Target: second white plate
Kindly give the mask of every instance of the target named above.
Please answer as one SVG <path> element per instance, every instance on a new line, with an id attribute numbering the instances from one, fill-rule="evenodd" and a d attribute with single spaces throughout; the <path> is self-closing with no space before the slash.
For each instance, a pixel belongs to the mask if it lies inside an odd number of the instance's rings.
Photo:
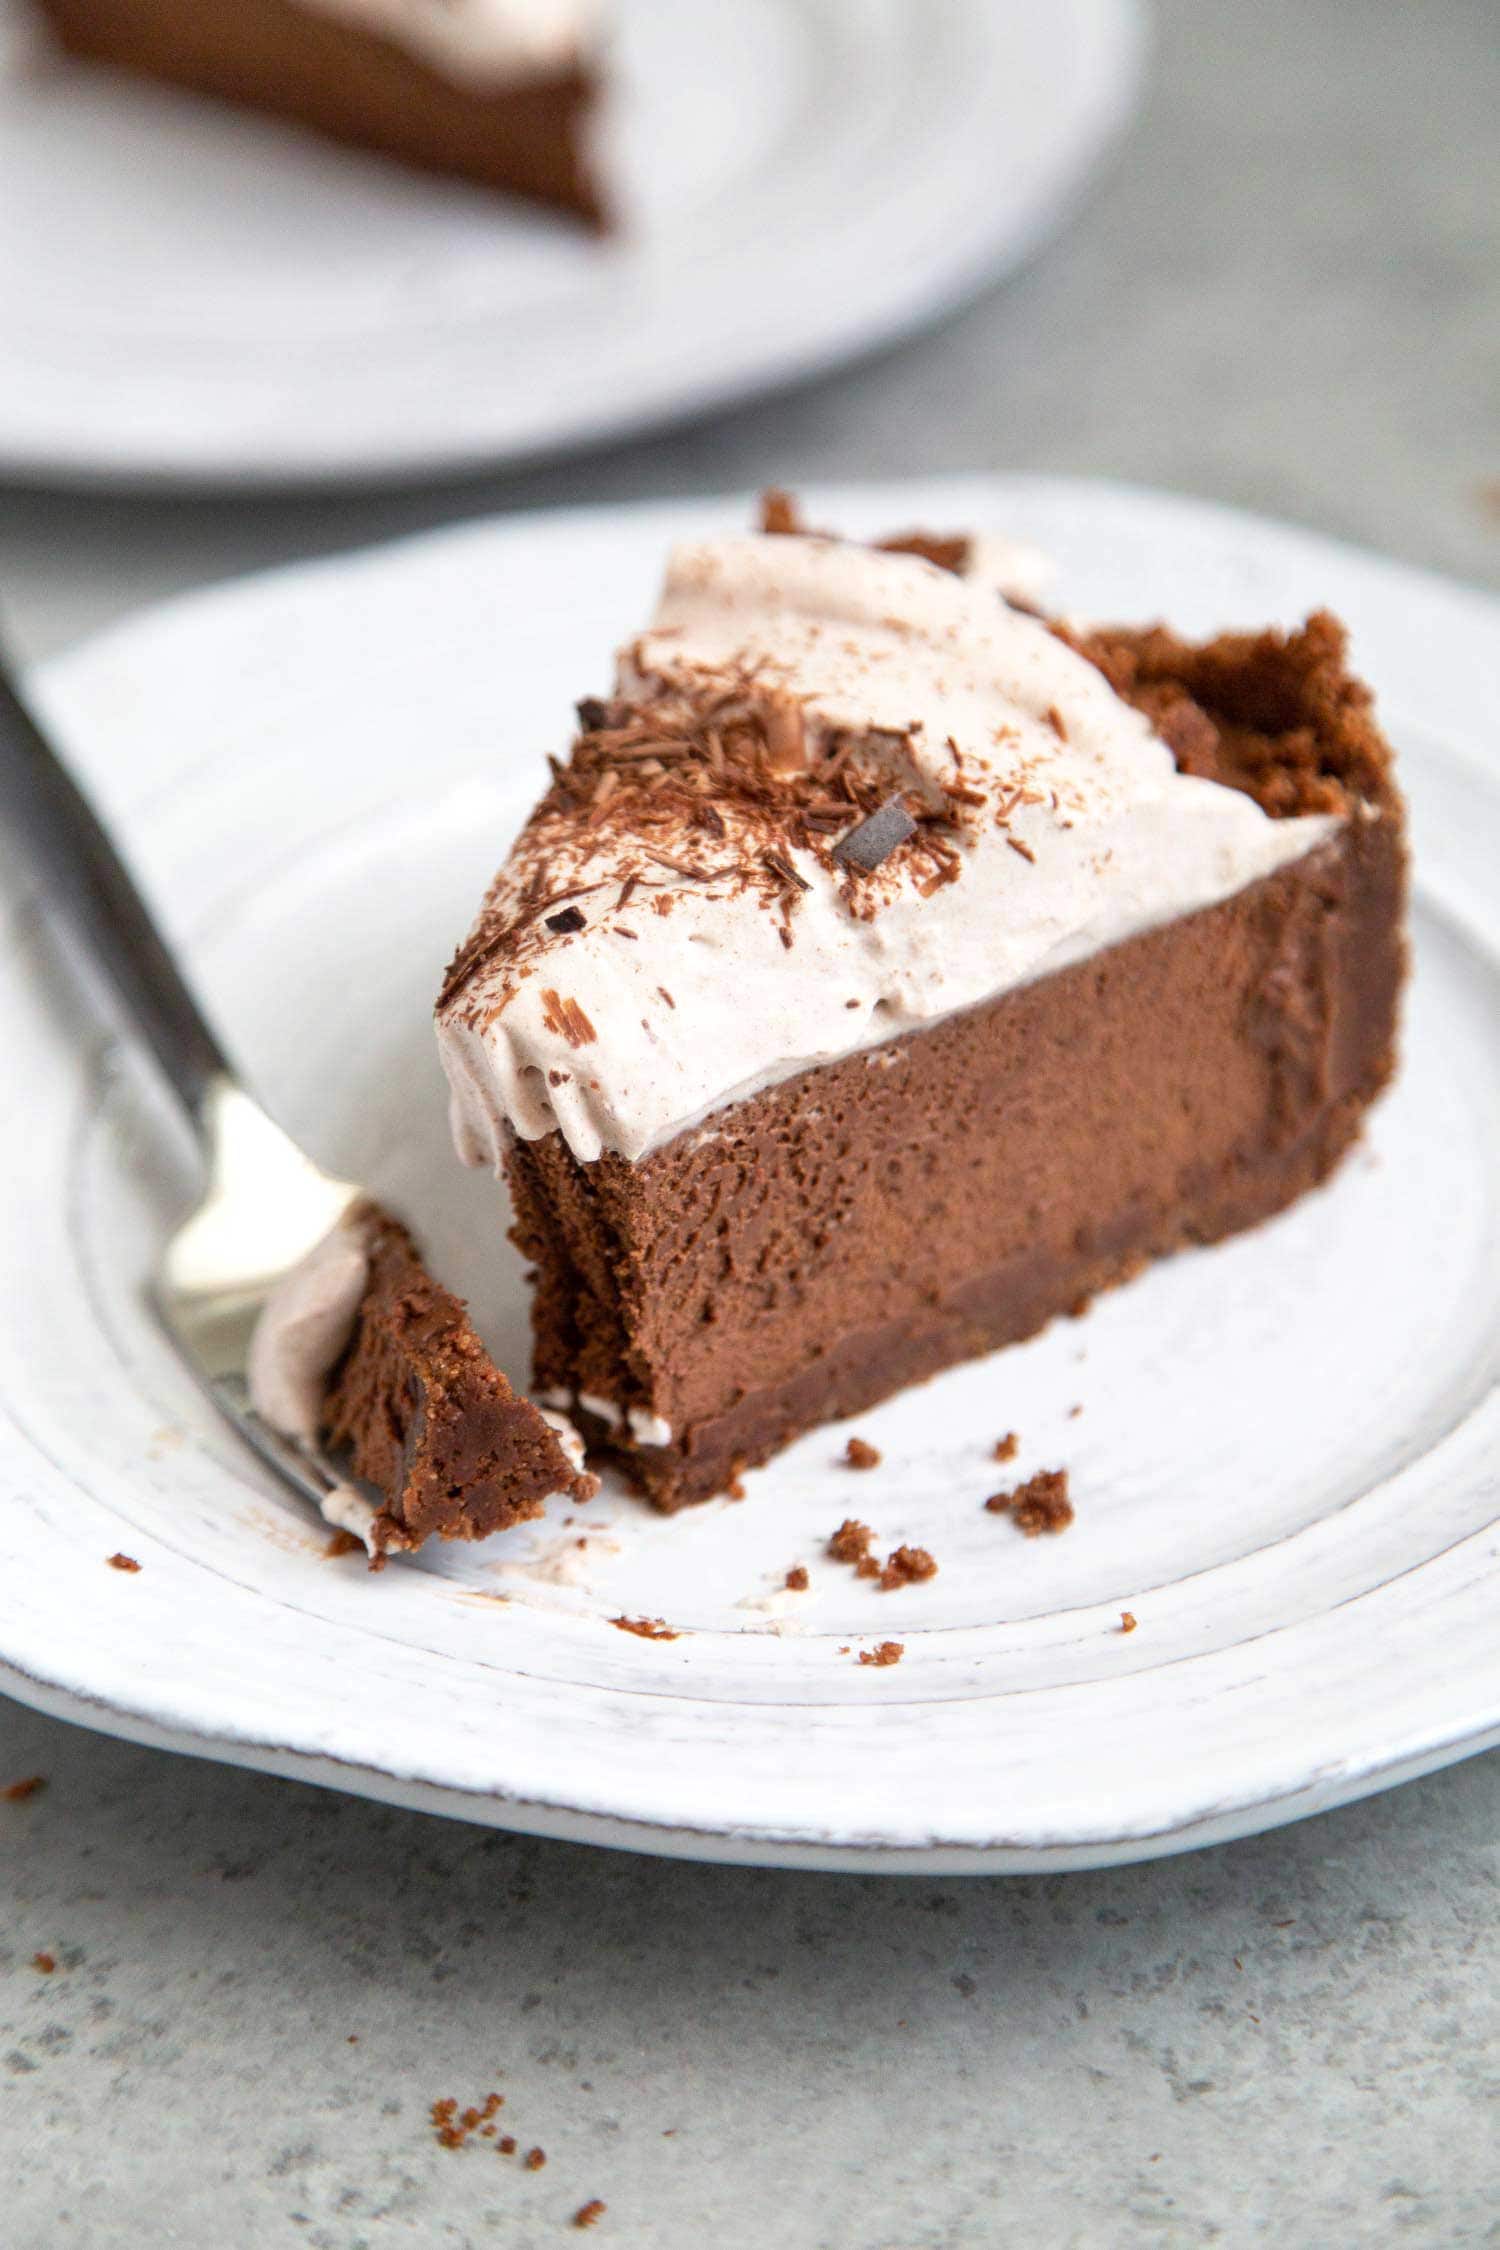
<path id="1" fill-rule="evenodd" d="M 808 496 L 816 519 L 862 533 L 911 524 L 1003 527 L 1060 557 L 1062 602 L 1096 615 L 1170 615 L 1188 630 L 1338 607 L 1397 739 L 1416 828 L 1415 968 L 1401 1078 L 1330 1187 L 1250 1237 L 1171 1261 L 1028 1345 L 957 1370 L 860 1420 L 884 1465 L 860 1477 L 837 1465 L 843 1432 L 817 1432 L 750 1480 L 749 1498 L 659 1519 L 620 1491 L 467 1553 L 428 1553 L 379 1575 L 324 1557 L 325 1535 L 208 1414 L 143 1307 L 142 1278 L 192 1179 L 181 1135 L 145 1072 L 92 1034 L 22 881 L 9 882 L 0 954 L 0 1685 L 85 1723 L 499 1824 L 685 1854 L 884 1869 L 1066 1867 L 1185 1848 L 1321 1808 L 1500 1738 L 1500 906 L 1500 768 L 1478 746 L 1500 718 L 1500 621 L 1485 599 L 1281 528 L 1164 497 L 1054 482 L 978 482 Z M 748 502 L 509 520 L 194 597 L 120 630 L 50 671 L 48 701 L 142 868 L 251 1081 L 309 1146 L 407 1211 L 509 1365 L 526 1365 L 525 1305 L 497 1186 L 453 1160 L 429 1014 L 442 963 L 566 728 L 571 699 L 606 682 L 610 649 L 645 615 L 670 538 L 746 521 Z M 1079 1518 L 1064 1538 L 1028 1542 L 984 1509 L 998 1436 L 1021 1433 L 1017 1469 L 1068 1467 Z M 882 1595 L 821 1554 L 847 1512 L 938 1556 L 933 1583 Z M 665 1617 L 680 1637 L 654 1643 L 613 1629 L 618 1615 Z M 857 1653 L 888 1637 L 906 1648 L 892 1669 L 860 1667 Z M 777 1591 L 800 1559 L 812 1590 Z"/>
<path id="2" fill-rule="evenodd" d="M 622 0 L 604 167 L 621 200 L 624 231 L 604 244 L 527 207 L 360 157 L 232 111 L 79 67 L 0 67 L 0 468 L 29 474 L 251 483 L 412 476 L 577 446 L 720 405 L 822 369 L 932 319 L 1036 245 L 1122 122 L 1136 91 L 1141 41 L 1137 0 L 1132 0 Z M 0 0 L 0 52 L 24 4 Z"/>

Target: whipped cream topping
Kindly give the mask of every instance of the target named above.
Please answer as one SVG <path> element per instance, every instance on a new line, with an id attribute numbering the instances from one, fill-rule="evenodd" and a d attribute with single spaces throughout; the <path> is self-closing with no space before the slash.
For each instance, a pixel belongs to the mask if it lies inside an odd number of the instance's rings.
<path id="1" fill-rule="evenodd" d="M 357 1205 L 288 1272 L 270 1293 L 252 1334 L 247 1373 L 251 1405 L 262 1420 L 277 1432 L 313 1449 L 318 1445 L 327 1379 L 349 1343 L 369 1279 L 369 1207 Z"/>
<path id="2" fill-rule="evenodd" d="M 546 74 L 573 64 L 596 40 L 602 15 L 602 0 L 299 0 L 300 5 L 407 48 L 429 67 L 456 81 L 477 84 L 502 83 Z"/>
<path id="3" fill-rule="evenodd" d="M 635 1161 L 721 1107 L 810 1067 L 885 1043 L 1233 894 L 1328 840 L 1337 816 L 1271 820 L 1247 794 L 1179 772 L 1168 748 L 1093 666 L 1040 623 L 997 600 L 991 571 L 963 580 L 925 560 L 819 538 L 759 536 L 686 545 L 674 553 L 654 625 L 619 658 L 616 705 L 596 714 L 613 759 L 586 763 L 587 734 L 502 869 L 447 984 L 437 1019 L 458 1147 L 467 1162 L 499 1165 L 510 1132 L 532 1139 L 557 1129 L 582 1162 L 610 1149 Z M 839 861 L 836 845 L 872 805 L 895 794 L 920 823 L 916 835 L 868 874 Z M 716 783 L 734 727 L 758 729 L 754 787 Z M 697 797 L 677 780 L 689 732 Z"/>

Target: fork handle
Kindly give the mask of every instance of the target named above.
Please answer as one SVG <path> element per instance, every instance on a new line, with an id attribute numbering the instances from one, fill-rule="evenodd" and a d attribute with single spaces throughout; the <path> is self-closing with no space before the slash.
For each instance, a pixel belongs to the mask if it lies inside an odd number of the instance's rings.
<path id="1" fill-rule="evenodd" d="M 0 812 L 40 874 L 43 905 L 64 923 L 90 963 L 104 976 L 202 1134 L 211 1086 L 233 1075 L 216 1038 L 182 976 L 133 879 L 92 808 L 24 700 L 13 668 L 0 652 Z"/>

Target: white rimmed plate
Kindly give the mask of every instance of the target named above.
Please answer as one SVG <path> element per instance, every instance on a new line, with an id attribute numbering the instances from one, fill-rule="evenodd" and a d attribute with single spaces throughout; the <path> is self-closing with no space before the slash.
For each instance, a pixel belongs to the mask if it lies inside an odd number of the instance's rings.
<path id="1" fill-rule="evenodd" d="M 1332 1185 L 1248 1239 L 1176 1259 L 1029 1345 L 953 1373 L 860 1420 L 885 1460 L 861 1477 L 836 1466 L 843 1432 L 816 1433 L 750 1482 L 750 1497 L 662 1521 L 619 1492 L 468 1553 L 427 1555 L 377 1576 L 324 1556 L 325 1536 L 206 1413 L 142 1310 L 141 1279 L 191 1180 L 183 1138 L 144 1069 L 98 1037 L 12 869 L 0 956 L 0 1136 L 7 1287 L 0 1321 L 0 1681 L 24 1698 L 111 1731 L 508 1826 L 670 1852 L 788 1864 L 964 1870 L 1096 1864 L 1207 1843 L 1327 1807 L 1500 1739 L 1500 912 L 1493 876 L 1500 843 L 1500 607 L 1482 597 L 1307 536 L 1195 503 L 1098 485 L 974 480 L 812 496 L 816 519 L 861 531 L 911 523 L 1006 528 L 1059 556 L 1061 601 L 1089 614 L 1166 615 L 1190 629 L 1339 608 L 1400 747 L 1416 833 L 1415 970 L 1401 1079 Z M 738 501 L 509 519 L 178 601 L 49 667 L 44 697 L 130 846 L 255 1084 L 320 1156 L 372 1183 L 412 1217 L 508 1364 L 524 1364 L 524 1303 L 496 1186 L 451 1160 L 427 1011 L 443 960 L 566 727 L 571 699 L 606 682 L 610 647 L 641 619 L 672 536 L 747 519 Z M 1009 1428 L 1023 1439 L 1017 1467 L 1068 1466 L 1079 1518 L 1064 1538 L 1026 1542 L 979 1504 L 1003 1477 L 988 1455 Z M 935 1582 L 884 1595 L 819 1556 L 846 1511 L 937 1554 Z M 616 1615 L 663 1617 L 680 1637 L 652 1642 L 613 1629 Z M 899 1666 L 861 1668 L 858 1651 L 900 1639 Z M 800 1559 L 813 1589 L 777 1591 Z"/>
<path id="2" fill-rule="evenodd" d="M 190 481 L 364 480 L 517 459 L 642 429 L 814 373 L 934 318 L 1025 255 L 1056 222 L 1132 106 L 1141 44 L 1138 0 L 1132 0 L 622 0 L 604 169 L 619 191 L 624 230 L 605 244 L 521 205 L 335 149 L 260 120 L 92 70 L 29 67 L 13 27 L 11 69 L 0 68 L 0 467 L 27 474 Z M 0 35 L 18 23 L 26 0 L 0 0 Z"/>

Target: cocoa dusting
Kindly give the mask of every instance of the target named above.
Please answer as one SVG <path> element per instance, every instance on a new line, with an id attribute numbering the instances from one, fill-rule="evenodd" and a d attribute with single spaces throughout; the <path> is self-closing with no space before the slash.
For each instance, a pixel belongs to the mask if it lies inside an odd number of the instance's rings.
<path id="1" fill-rule="evenodd" d="M 118 1571 L 129 1573 L 139 1572 L 142 1566 L 137 1560 L 121 1552 L 117 1552 L 107 1558 L 109 1566 Z"/>
<path id="2" fill-rule="evenodd" d="M 849 1439 L 845 1449 L 844 1464 L 856 1470 L 870 1470 L 880 1465 L 882 1456 L 879 1450 L 861 1438 L 854 1436 Z"/>
<path id="3" fill-rule="evenodd" d="M 1017 1529 L 1028 1537 L 1061 1532 L 1073 1522 L 1075 1512 L 1069 1497 L 1068 1471 L 1043 1470 L 1009 1492 L 993 1495 L 984 1502 L 985 1509 L 996 1514 L 1008 1513 Z"/>
<path id="4" fill-rule="evenodd" d="M 610 1621 L 617 1629 L 651 1641 L 671 1641 L 681 1636 L 676 1630 L 668 1627 L 663 1620 L 642 1617 L 633 1619 L 620 1615 Z"/>
<path id="5" fill-rule="evenodd" d="M 882 1668 L 899 1663 L 904 1653 L 904 1644 L 893 1640 L 881 1641 L 873 1650 L 860 1651 L 858 1659 L 860 1665 Z"/>

